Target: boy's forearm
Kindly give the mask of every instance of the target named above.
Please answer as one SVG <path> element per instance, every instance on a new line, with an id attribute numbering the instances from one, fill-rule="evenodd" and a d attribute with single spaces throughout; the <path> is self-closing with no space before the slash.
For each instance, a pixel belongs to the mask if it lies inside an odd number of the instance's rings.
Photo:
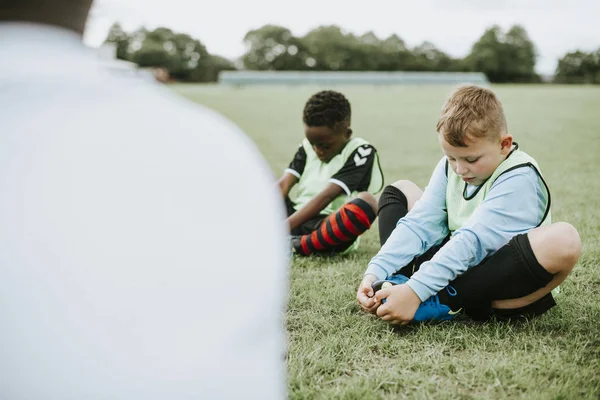
<path id="1" fill-rule="evenodd" d="M 281 194 L 283 199 L 285 199 L 288 195 L 291 188 L 289 185 L 287 185 L 280 179 L 277 183 L 278 188 Z"/>
<path id="2" fill-rule="evenodd" d="M 379 252 L 370 261 L 365 274 L 371 273 L 378 277 L 378 279 L 384 279 L 392 275 L 408 264 L 418 255 L 424 253 L 423 245 L 423 241 L 414 231 L 403 225 L 398 225 Z"/>
<path id="3" fill-rule="evenodd" d="M 407 283 L 423 301 L 441 290 L 459 276 L 466 272 L 470 265 L 476 265 L 482 256 L 478 255 L 477 244 L 478 238 L 470 232 L 465 232 L 461 235 L 456 235 L 440 249 L 432 260 L 423 263 Z"/>
<path id="4" fill-rule="evenodd" d="M 387 271 L 382 267 L 376 264 L 372 263 L 370 263 L 367 268 L 364 274 L 363 273 L 363 278 L 369 275 L 374 277 L 379 280 L 386 279 L 389 275 Z"/>

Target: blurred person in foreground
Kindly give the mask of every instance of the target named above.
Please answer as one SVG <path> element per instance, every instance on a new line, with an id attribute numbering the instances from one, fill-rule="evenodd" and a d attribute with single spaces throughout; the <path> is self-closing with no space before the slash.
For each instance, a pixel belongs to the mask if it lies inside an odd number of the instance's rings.
<path id="1" fill-rule="evenodd" d="M 284 211 L 263 159 L 242 131 L 216 113 L 178 98 L 165 89 L 133 77 L 114 77 L 102 67 L 94 52 L 81 43 L 91 0 L 9 0 L 0 6 L 0 284 L 0 399 L 153 399 L 242 398 L 272 399 L 285 397 L 283 323 L 287 268 Z M 232 244 L 230 225 L 252 226 L 254 235 Z M 249 192 L 262 194 L 246 197 L 242 208 L 238 196 Z M 255 252 L 258 247 L 269 247 L 269 252 Z"/>

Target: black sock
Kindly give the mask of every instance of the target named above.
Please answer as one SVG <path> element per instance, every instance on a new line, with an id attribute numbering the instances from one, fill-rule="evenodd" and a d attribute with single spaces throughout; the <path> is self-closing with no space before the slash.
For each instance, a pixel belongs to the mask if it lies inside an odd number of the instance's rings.
<path id="1" fill-rule="evenodd" d="M 399 220 L 405 216 L 408 212 L 408 202 L 406 197 L 402 191 L 396 187 L 390 185 L 385 187 L 380 197 L 378 206 L 379 228 L 380 244 L 383 245 L 387 240 L 396 226 Z"/>
<path id="2" fill-rule="evenodd" d="M 465 304 L 464 300 L 459 296 L 457 291 L 454 291 L 453 288 L 443 289 L 438 294 L 438 298 L 441 304 L 448 306 L 453 312 L 457 312 L 461 310 L 471 318 L 478 321 L 484 321 L 489 319 L 492 314 L 491 301 L 472 302 Z M 453 292 L 453 295 L 449 294 Z"/>
<path id="3" fill-rule="evenodd" d="M 438 297 L 440 301 L 440 303 L 448 306 L 451 310 L 456 311 L 461 308 L 460 307 L 459 305 L 457 308 L 457 305 L 455 301 L 451 301 L 451 299 L 449 295 L 446 290 L 447 289 L 442 289 L 442 291 L 438 292 Z"/>
<path id="4" fill-rule="evenodd" d="M 327 217 L 316 230 L 308 234 L 301 236 L 299 240 L 299 247 L 295 246 L 296 252 L 303 255 L 307 255 L 315 253 L 322 253 L 326 254 L 342 252 L 352 246 L 358 237 L 370 228 L 376 217 L 374 210 L 367 202 L 360 198 L 356 198 L 345 204 L 333 214 Z"/>

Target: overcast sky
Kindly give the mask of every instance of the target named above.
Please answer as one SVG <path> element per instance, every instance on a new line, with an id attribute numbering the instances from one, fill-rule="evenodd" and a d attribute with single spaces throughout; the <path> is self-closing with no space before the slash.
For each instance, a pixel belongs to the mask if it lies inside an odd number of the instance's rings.
<path id="1" fill-rule="evenodd" d="M 269 24 L 277 24 L 290 29 L 294 35 L 301 36 L 317 26 L 334 24 L 357 35 L 372 31 L 381 39 L 395 33 L 412 48 L 426 40 L 432 42 L 441 50 L 455 57 L 464 57 L 486 29 L 495 23 L 506 30 L 513 24 L 523 24 L 538 50 L 537 72 L 545 74 L 552 74 L 556 67 L 556 60 L 567 52 L 579 49 L 590 51 L 600 48 L 600 0 L 427 0 L 372 0 L 368 1 L 308 0 L 295 1 L 271 0 L 96 0 L 85 36 L 86 43 L 95 47 L 102 43 L 111 24 L 118 20 L 127 32 L 145 26 L 151 29 L 162 25 L 175 31 L 189 34 L 202 42 L 211 54 L 217 54 L 233 59 L 246 53 L 243 38 L 248 31 Z"/>

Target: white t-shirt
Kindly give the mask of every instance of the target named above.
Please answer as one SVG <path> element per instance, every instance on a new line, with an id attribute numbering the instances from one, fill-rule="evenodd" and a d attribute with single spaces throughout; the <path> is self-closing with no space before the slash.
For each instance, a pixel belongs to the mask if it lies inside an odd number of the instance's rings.
<path id="1" fill-rule="evenodd" d="M 111 75 L 76 34 L 60 29 L 28 24 L 0 23 L 0 222 L 0 399 L 189 399 L 242 398 L 271 399 L 285 397 L 283 316 L 287 286 L 287 264 L 283 205 L 263 159 L 248 138 L 230 122 L 211 111 L 178 98 L 168 90 L 138 78 Z"/>

